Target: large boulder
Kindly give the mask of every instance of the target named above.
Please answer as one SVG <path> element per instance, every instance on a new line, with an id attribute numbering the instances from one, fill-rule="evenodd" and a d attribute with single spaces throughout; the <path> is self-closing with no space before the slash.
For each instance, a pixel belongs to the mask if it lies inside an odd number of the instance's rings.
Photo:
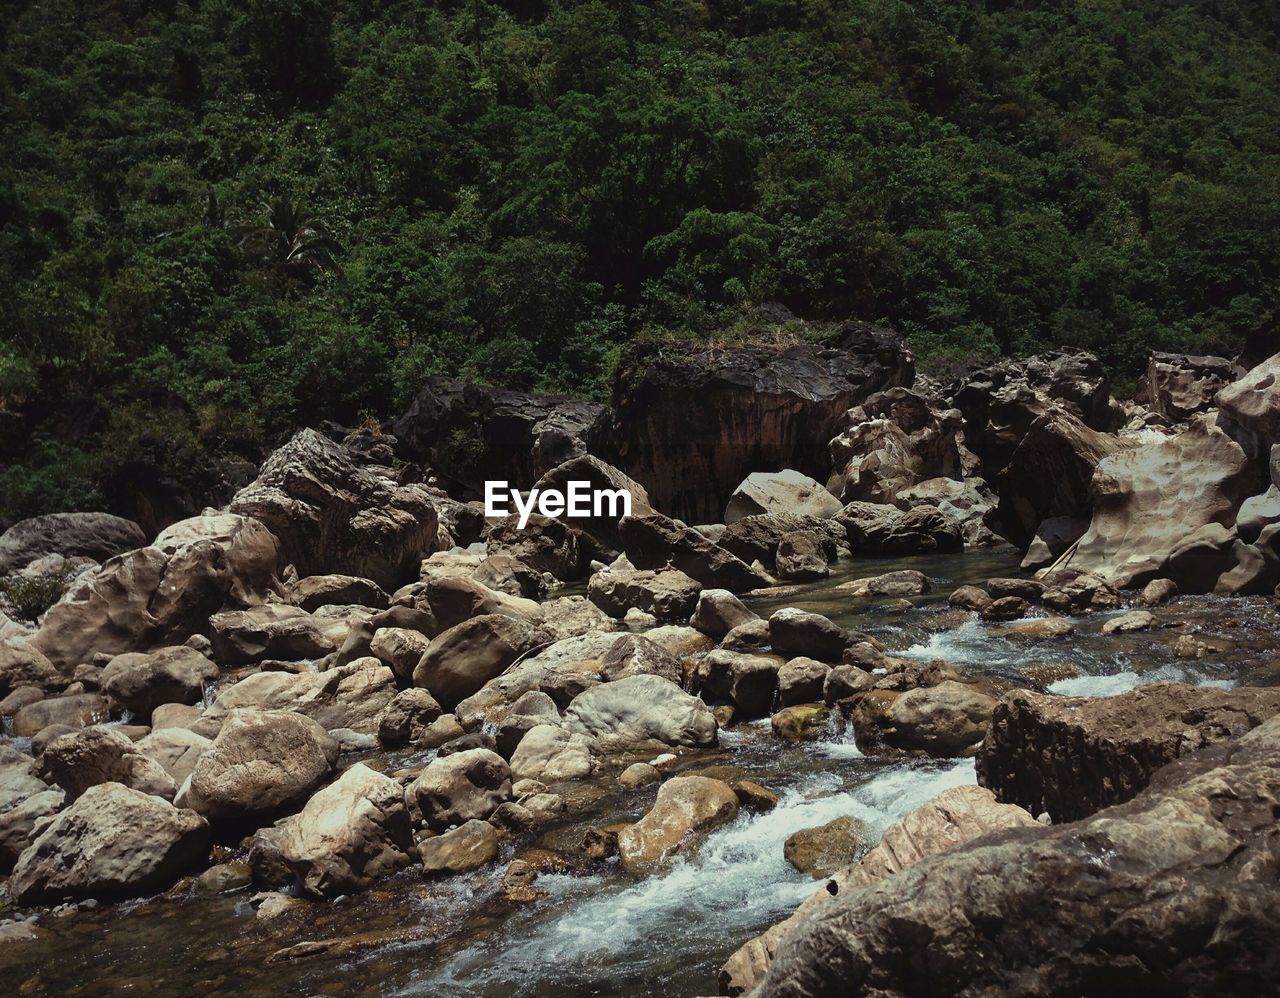
<path id="1" fill-rule="evenodd" d="M 40 778 L 36 762 L 30 755 L 11 748 L 5 745 L 0 745 L 0 815 L 32 796 L 48 789 L 47 784 Z"/>
<path id="2" fill-rule="evenodd" d="M 618 851 L 623 868 L 632 873 L 649 873 L 666 858 L 681 848 L 692 834 L 709 831 L 732 820 L 738 812 L 738 797 L 729 785 L 719 780 L 696 776 L 673 777 L 662 785 L 652 808 L 641 820 L 620 830 L 618 834 Z"/>
<path id="3" fill-rule="evenodd" d="M 347 769 L 339 779 L 314 795 L 300 813 L 287 821 L 281 844 L 281 855 L 308 894 L 318 897 L 332 897 L 368 887 L 372 882 L 409 864 L 413 843 L 412 828 L 401 784 L 359 763 Z"/>
<path id="4" fill-rule="evenodd" d="M 564 728 L 571 733 L 579 733 L 596 738 L 603 747 L 629 747 L 654 741 L 673 746 L 705 747 L 716 744 L 717 725 L 712 713 L 701 700 L 686 693 L 673 682 L 656 675 L 639 675 L 594 687 L 580 694 L 571 702 L 564 715 Z"/>
<path id="5" fill-rule="evenodd" d="M 219 667 L 194 648 L 183 645 L 166 647 L 150 653 L 128 653 L 113 657 L 102 673 L 100 679 L 104 691 L 122 707 L 137 716 L 148 718 L 156 707 L 166 703 L 196 704 L 202 700 L 206 686 L 217 681 L 220 675 Z"/>
<path id="6" fill-rule="evenodd" d="M 895 503 L 903 490 L 931 478 L 957 478 L 962 471 L 957 437 L 963 422 L 960 411 L 947 408 L 908 388 L 896 387 L 870 396 L 862 405 L 847 412 L 839 433 L 830 443 L 833 471 L 827 487 L 844 502 Z"/>
<path id="7" fill-rule="evenodd" d="M 1222 389 L 1239 379 L 1244 372 L 1238 365 L 1222 357 L 1166 353 L 1152 352 L 1139 394 L 1149 403 L 1152 411 L 1171 421 L 1182 421 L 1214 407 L 1216 394 Z"/>
<path id="8" fill-rule="evenodd" d="M 107 700 L 99 695 L 86 693 L 61 696 L 31 703 L 19 709 L 12 719 L 12 734 L 18 737 L 32 737 L 51 725 L 64 725 L 71 728 L 79 728 L 107 721 L 111 712 Z"/>
<path id="9" fill-rule="evenodd" d="M 0 577 L 11 574 L 50 554 L 60 555 L 65 558 L 85 557 L 101 563 L 113 556 L 146 545 L 146 536 L 137 523 L 106 513 L 86 512 L 47 514 L 19 521 L 0 535 Z"/>
<path id="10" fill-rule="evenodd" d="M 1068 698 L 1022 691 L 1010 692 L 999 703 L 977 758 L 978 781 L 993 790 L 1002 801 L 1019 804 L 1037 815 L 1047 811 L 1055 821 L 1072 821 L 1129 800 L 1145 788 L 1157 769 L 1188 753 L 1248 731 L 1280 712 L 1280 689 L 1214 689 L 1162 682 L 1143 686 L 1110 698 Z"/>
<path id="11" fill-rule="evenodd" d="M 910 690 L 899 695 L 879 719 L 880 735 L 887 744 L 901 749 L 924 751 L 930 755 L 944 757 L 960 756 L 972 751 L 985 735 L 997 701 L 971 686 L 953 681 L 945 681 L 935 686 Z"/>
<path id="12" fill-rule="evenodd" d="M 778 472 L 757 472 L 747 476 L 735 489 L 724 512 L 724 524 L 732 524 L 746 517 L 776 513 L 819 518 L 830 518 L 841 509 L 843 504 L 817 481 L 799 472 L 788 469 Z"/>
<path id="13" fill-rule="evenodd" d="M 193 811 L 178 808 L 155 796 L 111 782 L 90 788 L 75 803 L 52 818 L 19 857 L 8 885 L 10 895 L 19 905 L 46 904 L 63 900 L 112 899 L 151 894 L 164 888 L 207 857 L 211 836 L 207 822 Z"/>
<path id="14" fill-rule="evenodd" d="M 613 568 L 593 574 L 588 584 L 588 597 L 593 604 L 615 619 L 622 619 L 630 609 L 635 608 L 652 615 L 660 621 L 686 620 L 692 615 L 702 588 L 701 584 L 678 569 L 646 570 Z"/>
<path id="15" fill-rule="evenodd" d="M 1170 764 L 1138 798 L 1081 821 L 1058 826 L 1017 828 L 984 836 L 919 862 L 882 883 L 846 890 L 804 914 L 782 941 L 757 995 L 947 994 L 1248 993 L 1280 972 L 1280 951 L 1273 943 L 1280 926 L 1274 869 L 1275 809 L 1280 793 L 1280 720 L 1275 719 L 1238 740 Z"/>
<path id="16" fill-rule="evenodd" d="M 682 667 L 679 659 L 660 645 L 641 635 L 626 634 L 614 641 L 601 663 L 600 676 L 606 683 L 636 675 L 650 674 L 660 676 L 678 684 L 682 681 Z"/>
<path id="17" fill-rule="evenodd" d="M 825 886 L 804 902 L 797 912 L 741 947 L 722 967 L 719 981 L 721 994 L 738 995 L 748 991 L 761 981 L 768 969 L 780 942 L 799 922 L 802 916 L 844 892 L 879 882 L 926 857 L 937 854 L 996 829 L 1035 826 L 1034 818 L 1021 808 L 997 803 L 990 791 L 970 785 L 949 789 L 930 800 L 887 829 L 880 842 L 859 861 L 835 873 L 833 881 L 834 890 Z"/>
<path id="18" fill-rule="evenodd" d="M 308 612 L 312 612 L 326 605 L 361 605 L 384 611 L 389 605 L 389 597 L 381 587 L 369 580 L 349 575 L 328 574 L 307 576 L 294 582 L 285 588 L 282 597 L 285 601 Z"/>
<path id="19" fill-rule="evenodd" d="M 573 458 L 558 465 L 539 478 L 535 486 L 539 491 L 556 490 L 567 495 L 571 482 L 583 482 L 593 494 L 596 490 L 624 491 L 630 495 L 630 515 L 643 515 L 651 511 L 648 494 L 644 487 L 618 469 L 593 456 L 585 455 Z M 622 550 L 622 542 L 618 527 L 621 512 L 616 516 L 606 515 L 613 507 L 602 504 L 602 515 L 569 520 L 571 525 L 591 536 L 605 553 L 613 554 Z"/>
<path id="20" fill-rule="evenodd" d="M 1280 442 L 1280 353 L 1277 353 L 1247 372 L 1242 378 L 1218 392 L 1216 399 L 1223 422 L 1242 443 L 1251 455 L 1266 460 L 1272 446 Z"/>
<path id="21" fill-rule="evenodd" d="M 890 331 L 858 323 L 848 323 L 836 348 L 797 344 L 779 348 L 763 345 L 719 347 L 664 343 L 638 348 L 625 360 L 615 386 L 612 442 L 619 467 L 645 487 L 655 508 L 693 524 L 718 520 L 733 489 L 750 473 L 764 469 L 792 468 L 814 478 L 824 479 L 831 466 L 827 445 L 844 413 L 876 391 L 912 382 L 915 363 L 900 337 Z"/>
<path id="22" fill-rule="evenodd" d="M 414 684 L 429 690 L 445 710 L 452 710 L 463 700 L 479 691 L 486 683 L 499 676 L 519 659 L 541 645 L 548 644 L 550 636 L 527 621 L 500 614 L 487 614 L 472 618 L 445 631 L 433 639 L 413 673 Z"/>
<path id="23" fill-rule="evenodd" d="M 166 528 L 150 545 L 112 558 L 94 572 L 81 577 L 44 618 L 33 642 L 58 668 L 70 670 L 98 653 L 115 654 L 142 650 L 162 642 L 179 643 L 207 626 L 208 615 L 225 607 L 248 607 L 262 602 L 275 587 L 279 556 L 276 538 L 260 522 L 240 515 L 209 512 Z"/>
<path id="24" fill-rule="evenodd" d="M 428 377 L 407 412 L 392 425 L 399 455 L 405 459 L 433 469 L 447 480 L 451 493 L 482 500 L 487 480 L 507 480 L 513 488 L 528 489 L 539 477 L 570 460 L 598 450 L 606 422 L 606 409 L 599 404 L 460 382 L 452 378 Z"/>
<path id="25" fill-rule="evenodd" d="M 826 562 L 835 561 L 842 550 L 847 550 L 848 540 L 845 527 L 834 519 L 794 515 L 782 511 L 765 514 L 746 516 L 727 526 L 715 542 L 748 565 L 758 561 L 772 572 L 776 566 L 777 551 L 786 537 L 799 533 L 810 534 L 820 541 Z"/>
<path id="26" fill-rule="evenodd" d="M 436 549 L 438 516 L 431 491 L 421 485 L 403 485 L 356 463 L 347 449 L 313 430 L 303 429 L 265 461 L 255 482 L 240 491 L 231 502 L 231 510 L 262 521 L 280 541 L 283 558 L 303 576 L 339 573 L 365 577 L 389 592 L 415 576 L 421 559 Z"/>
<path id="27" fill-rule="evenodd" d="M 413 821 L 439 833 L 473 819 L 486 820 L 499 805 L 511 799 L 512 772 L 507 762 L 494 752 L 482 747 L 451 754 L 430 762 L 406 789 L 405 794 Z"/>
<path id="28" fill-rule="evenodd" d="M 694 611 L 689 621 L 691 626 L 716 639 L 722 638 L 739 625 L 760 619 L 757 614 L 750 610 L 735 596 L 726 590 L 718 589 L 704 589 L 699 595 Z"/>
<path id="29" fill-rule="evenodd" d="M 537 601 L 493 590 L 474 579 L 454 576 L 427 579 L 424 596 L 438 627 L 441 631 L 479 615 L 498 613 L 530 621 L 541 621 L 544 612 Z"/>
<path id="30" fill-rule="evenodd" d="M 57 670 L 45 655 L 37 649 L 23 645 L 0 646 L 0 699 L 7 697 L 16 689 L 23 687 L 35 687 L 44 692 L 53 692 L 65 686 L 69 679 Z"/>
<path id="31" fill-rule="evenodd" d="M 673 566 L 706 587 L 742 592 L 770 585 L 768 577 L 750 566 L 697 530 L 659 513 L 623 517 L 619 526 L 622 542 L 628 559 L 635 568 L 652 570 Z"/>
<path id="32" fill-rule="evenodd" d="M 177 788 L 175 781 L 164 768 L 127 737 L 111 729 L 96 726 L 61 735 L 46 746 L 40 758 L 41 774 L 48 783 L 57 785 L 66 791 L 68 800 L 75 800 L 91 787 L 108 783 L 116 783 L 170 800 L 174 798 Z"/>
<path id="33" fill-rule="evenodd" d="M 174 781 L 176 786 L 181 786 L 194 769 L 196 762 L 213 745 L 213 741 L 187 728 L 173 727 L 153 731 L 135 743 L 136 749 L 156 762 Z"/>
<path id="34" fill-rule="evenodd" d="M 769 617 L 769 642 L 775 652 L 788 658 L 803 656 L 826 662 L 840 662 L 846 649 L 863 639 L 819 614 L 788 607 L 777 610 Z"/>
<path id="35" fill-rule="evenodd" d="M 1195 419 L 1177 436 L 1161 437 L 1101 459 L 1093 480 L 1094 504 L 1092 521 L 1067 564 L 1072 568 L 1095 572 L 1117 587 L 1139 587 L 1157 577 L 1171 578 L 1184 593 L 1213 591 L 1219 577 L 1233 566 L 1234 520 L 1242 501 L 1258 491 L 1259 479 L 1255 466 L 1241 446 L 1205 416 Z"/>
<path id="36" fill-rule="evenodd" d="M 531 779 L 546 783 L 580 778 L 591 774 L 595 766 L 592 756 L 593 742 L 588 736 L 567 730 L 554 723 L 533 726 L 519 742 L 511 757 L 511 770 L 514 780 Z"/>
<path id="37" fill-rule="evenodd" d="M 960 552 L 964 549 L 965 537 L 963 525 L 950 518 L 935 506 L 928 503 L 921 503 L 904 510 L 892 505 L 858 502 L 850 502 L 835 519 L 846 529 L 849 545 L 855 555 L 903 555 Z"/>
<path id="38" fill-rule="evenodd" d="M 230 610 L 212 615 L 208 621 L 213 652 L 218 661 L 227 665 L 255 663 L 267 659 L 289 661 L 312 660 L 321 658 L 339 649 L 348 635 L 350 625 L 340 618 L 323 618 L 286 604 L 271 603 L 242 610 Z"/>
<path id="39" fill-rule="evenodd" d="M 232 711 L 223 722 L 212 747 L 199 758 L 189 778 L 179 792 L 177 803 L 215 820 L 237 821 L 270 817 L 302 803 L 329 778 L 339 754 L 339 745 L 316 721 L 295 712 L 247 709 Z"/>

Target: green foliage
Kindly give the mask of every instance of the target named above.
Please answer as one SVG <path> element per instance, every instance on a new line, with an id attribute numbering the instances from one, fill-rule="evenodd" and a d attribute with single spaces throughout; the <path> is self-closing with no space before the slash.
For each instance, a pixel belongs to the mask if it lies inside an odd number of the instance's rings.
<path id="1" fill-rule="evenodd" d="M 0 578 L 0 607 L 16 619 L 34 622 L 66 593 L 78 573 L 73 567 L 65 566 L 58 570 L 17 574 Z"/>
<path id="2" fill-rule="evenodd" d="M 1280 298 L 1280 45 L 1270 8 L 1241 0 L 972 3 L 967 0 L 692 0 L 427 3 L 423 0 L 207 0 L 157 4 L 95 0 L 8 3 L 0 14 L 0 284 L 1 518 L 94 503 L 97 474 L 148 422 L 130 406 L 171 390 L 191 407 L 180 431 L 197 448 L 255 450 L 309 421 L 394 414 L 432 373 L 603 398 L 623 347 L 640 336 L 790 337 L 752 314 L 753 306 L 778 301 L 811 322 L 804 336 L 849 317 L 888 322 L 905 332 L 925 360 L 941 367 L 1061 345 L 1096 350 L 1120 380 L 1134 378 L 1152 348 L 1231 353 Z M 58 412 L 89 399 L 128 411 L 77 437 Z"/>

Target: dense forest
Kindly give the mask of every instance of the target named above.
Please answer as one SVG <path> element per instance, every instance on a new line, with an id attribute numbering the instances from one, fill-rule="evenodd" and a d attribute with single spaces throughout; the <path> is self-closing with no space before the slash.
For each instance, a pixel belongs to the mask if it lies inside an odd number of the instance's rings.
<path id="1" fill-rule="evenodd" d="M 600 397 L 622 348 L 639 337 L 770 337 L 777 303 L 806 320 L 801 336 L 848 317 L 882 321 L 904 332 L 925 364 L 965 363 L 1057 345 L 1095 350 L 1122 381 L 1135 377 L 1151 348 L 1231 353 L 1280 300 L 1280 7 L 1250 0 L 708 0 L 516 2 L 384 0 L 8 0 L 1 15 L 0 122 L 0 520 L 100 503 L 103 476 L 155 442 L 252 456 L 296 425 L 395 413 L 429 373 Z"/>

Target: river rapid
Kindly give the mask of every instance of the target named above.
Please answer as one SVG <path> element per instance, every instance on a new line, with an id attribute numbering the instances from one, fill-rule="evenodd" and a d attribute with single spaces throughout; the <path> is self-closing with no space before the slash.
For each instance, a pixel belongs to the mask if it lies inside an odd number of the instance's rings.
<path id="1" fill-rule="evenodd" d="M 942 789 L 975 781 L 973 761 L 865 755 L 837 724 L 820 741 L 787 746 L 773 736 L 767 719 L 725 729 L 717 749 L 682 756 L 679 771 L 755 780 L 781 795 L 781 805 L 766 815 L 742 814 L 661 872 L 643 879 L 628 877 L 613 861 L 591 862 L 578 849 L 587 829 L 640 817 L 652 804 L 656 787 L 624 792 L 616 784 L 617 769 L 554 790 L 564 794 L 570 808 L 561 820 L 506 846 L 502 861 L 472 875 L 430 882 L 408 869 L 360 895 L 320 904 L 298 904 L 272 920 L 256 919 L 250 891 L 198 898 L 187 887 L 160 898 L 42 915 L 43 941 L 0 951 L 0 983 L 12 994 L 173 993 L 420 995 L 682 995 L 715 993 L 718 967 L 739 945 L 791 912 L 819 883 L 796 871 L 783 859 L 783 843 L 792 832 L 850 814 L 861 820 L 871 839 Z M 1026 685 L 1028 668 L 1055 666 L 1054 694 L 1107 696 L 1159 679 L 1218 685 L 1272 685 L 1280 679 L 1273 653 L 1280 625 L 1274 599 L 1184 597 L 1154 612 L 1161 622 L 1178 625 L 1133 635 L 1102 635 L 1107 613 L 1076 619 L 1074 636 L 1034 644 L 1001 638 L 972 614 L 949 608 L 946 597 L 957 585 L 1018 573 L 1015 553 L 1004 550 L 963 555 L 841 562 L 829 579 L 748 601 L 762 616 L 783 605 L 820 612 L 849 627 L 874 635 L 901 657 L 945 660 L 966 675 L 984 675 Z M 934 590 L 907 610 L 848 596 L 840 583 L 900 568 L 917 568 L 930 577 Z M 506 860 L 518 855 L 545 870 L 536 883 L 546 897 L 520 905 L 505 900 L 498 886 Z M 349 757 L 392 770 L 425 762 L 431 754 L 400 752 Z M 1172 643 L 1190 633 L 1215 650 L 1201 658 L 1180 658 Z"/>

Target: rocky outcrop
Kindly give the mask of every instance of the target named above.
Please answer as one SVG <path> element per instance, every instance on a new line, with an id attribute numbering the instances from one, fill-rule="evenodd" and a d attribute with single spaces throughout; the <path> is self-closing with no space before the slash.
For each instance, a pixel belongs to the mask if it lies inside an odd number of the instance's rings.
<path id="1" fill-rule="evenodd" d="M 210 837 L 207 822 L 193 811 L 176 808 L 160 798 L 118 784 L 108 783 L 90 788 L 74 804 L 52 818 L 20 856 L 7 886 L 13 901 L 22 905 L 86 899 L 113 899 L 150 894 L 165 887 L 208 856 Z"/>
<path id="2" fill-rule="evenodd" d="M 58 668 L 71 669 L 98 653 L 115 654 L 141 650 L 166 640 L 176 644 L 204 628 L 210 614 L 226 606 L 245 607 L 260 603 L 275 588 L 279 554 L 275 537 L 259 522 L 240 515 L 211 513 L 176 523 L 159 534 L 151 545 L 111 558 L 98 570 L 79 579 L 62 600 L 48 611 L 33 642 Z"/>
<path id="3" fill-rule="evenodd" d="M 256 481 L 239 492 L 231 502 L 230 511 L 253 517 L 267 526 L 280 542 L 283 559 L 297 568 L 299 575 L 348 574 L 368 579 L 389 591 L 417 576 L 420 560 L 437 548 L 438 516 L 431 491 L 420 485 L 403 485 L 355 462 L 347 449 L 310 429 L 301 431 L 266 460 Z"/>
<path id="4" fill-rule="evenodd" d="M 1212 592 L 1220 577 L 1234 566 L 1235 516 L 1243 500 L 1258 491 L 1258 472 L 1243 448 L 1204 415 L 1175 436 L 1159 438 L 1101 459 L 1093 480 L 1094 504 L 1092 522 L 1065 565 L 1096 573 L 1118 587 L 1139 587 L 1157 577 L 1171 578 L 1183 592 Z"/>
<path id="5" fill-rule="evenodd" d="M 413 844 L 412 830 L 402 788 L 398 782 L 359 763 L 347 769 L 339 779 L 314 795 L 300 813 L 287 822 L 281 844 L 281 855 L 308 894 L 317 897 L 332 897 L 368 887 L 375 880 L 408 865 Z"/>
<path id="6" fill-rule="evenodd" d="M 833 471 L 827 487 L 845 503 L 856 501 L 894 504 L 903 490 L 931 478 L 958 478 L 962 474 L 957 437 L 964 421 L 960 412 L 933 402 L 921 393 L 901 386 L 871 395 L 864 403 L 845 414 L 843 427 L 830 444 Z"/>
<path id="7" fill-rule="evenodd" d="M 107 513 L 73 512 L 42 515 L 17 522 L 0 536 L 0 576 L 11 574 L 50 554 L 60 555 L 66 558 L 85 557 L 101 563 L 113 556 L 146 545 L 146 536 L 136 523 Z"/>
<path id="8" fill-rule="evenodd" d="M 1021 828 L 991 834 L 919 862 L 884 883 L 847 890 L 803 915 L 780 944 L 770 970 L 756 993 L 763 996 L 817 996 L 850 994 L 989 993 L 1079 994 L 1121 990 L 1128 994 L 1244 993 L 1280 973 L 1280 953 L 1274 945 L 1280 914 L 1275 902 L 1274 815 L 1280 795 L 1280 720 L 1274 720 L 1238 740 L 1170 765 L 1140 797 L 1079 822 L 1047 828 Z"/>
<path id="9" fill-rule="evenodd" d="M 1182 421 L 1213 408 L 1215 397 L 1219 391 L 1239 379 L 1244 372 L 1237 364 L 1220 357 L 1153 352 L 1149 360 L 1147 370 L 1139 387 L 1138 397 L 1148 403 L 1152 411 L 1168 420 L 1175 422 Z"/>
<path id="10" fill-rule="evenodd" d="M 880 842 L 857 863 L 836 872 L 832 884 L 811 896 L 796 913 L 741 947 L 720 970 L 719 994 L 737 995 L 749 990 L 762 980 L 783 937 L 800 922 L 802 916 L 846 892 L 877 883 L 926 857 L 934 855 L 994 830 L 1035 825 L 1034 819 L 1021 808 L 997 803 L 990 791 L 974 786 L 962 786 L 947 790 L 927 802 L 887 829 Z"/>
<path id="11" fill-rule="evenodd" d="M 622 543 L 628 559 L 635 568 L 650 570 L 673 566 L 706 587 L 742 592 L 770 585 L 769 578 L 696 530 L 661 514 L 652 512 L 646 515 L 635 515 L 623 518 L 619 526 Z"/>
<path id="12" fill-rule="evenodd" d="M 662 785 L 652 808 L 639 822 L 621 829 L 618 834 L 618 850 L 623 868 L 632 873 L 649 873 L 685 843 L 687 837 L 700 832 L 707 832 L 733 819 L 738 811 L 738 797 L 729 785 L 719 780 L 696 776 L 672 778 Z"/>
<path id="13" fill-rule="evenodd" d="M 747 476 L 734 491 L 724 512 L 724 524 L 732 524 L 748 516 L 778 513 L 823 519 L 831 517 L 842 508 L 843 503 L 812 478 L 795 471 L 788 469 L 778 472 L 757 472 Z"/>
<path id="14" fill-rule="evenodd" d="M 577 696 L 564 713 L 564 727 L 568 732 L 587 735 L 597 739 L 603 748 L 628 748 L 654 741 L 673 746 L 706 747 L 716 744 L 718 726 L 711 712 L 699 698 L 691 696 L 670 681 L 654 675 L 639 675 L 594 687 Z"/>
<path id="15" fill-rule="evenodd" d="M 751 472 L 788 468 L 823 481 L 831 467 L 827 445 L 845 412 L 874 392 L 913 381 L 913 358 L 898 336 L 886 330 L 850 322 L 837 348 L 798 344 L 782 348 L 763 346 L 706 347 L 665 343 L 637 349 L 624 364 L 615 388 L 611 448 L 621 469 L 644 485 L 655 508 L 691 523 L 718 521 L 734 488 Z"/>
<path id="16" fill-rule="evenodd" d="M 1230 690 L 1197 688 L 1177 683 L 1153 683 L 1110 698 L 1067 698 L 1022 691 L 1009 692 L 999 703 L 977 758 L 978 782 L 994 791 L 1002 801 L 1018 804 L 1037 815 L 1047 811 L 1055 821 L 1074 821 L 1106 807 L 1127 801 L 1146 788 L 1156 770 L 1178 758 L 1212 744 L 1245 733 L 1280 712 L 1280 690 L 1243 688 Z"/>
<path id="17" fill-rule="evenodd" d="M 572 459 L 599 452 L 607 420 L 604 406 L 555 396 L 545 396 L 461 382 L 451 378 L 428 377 L 407 412 L 392 425 L 400 457 L 430 468 L 445 479 L 452 493 L 471 499 L 482 499 L 485 480 L 507 480 L 512 488 L 527 489 L 546 473 Z"/>

